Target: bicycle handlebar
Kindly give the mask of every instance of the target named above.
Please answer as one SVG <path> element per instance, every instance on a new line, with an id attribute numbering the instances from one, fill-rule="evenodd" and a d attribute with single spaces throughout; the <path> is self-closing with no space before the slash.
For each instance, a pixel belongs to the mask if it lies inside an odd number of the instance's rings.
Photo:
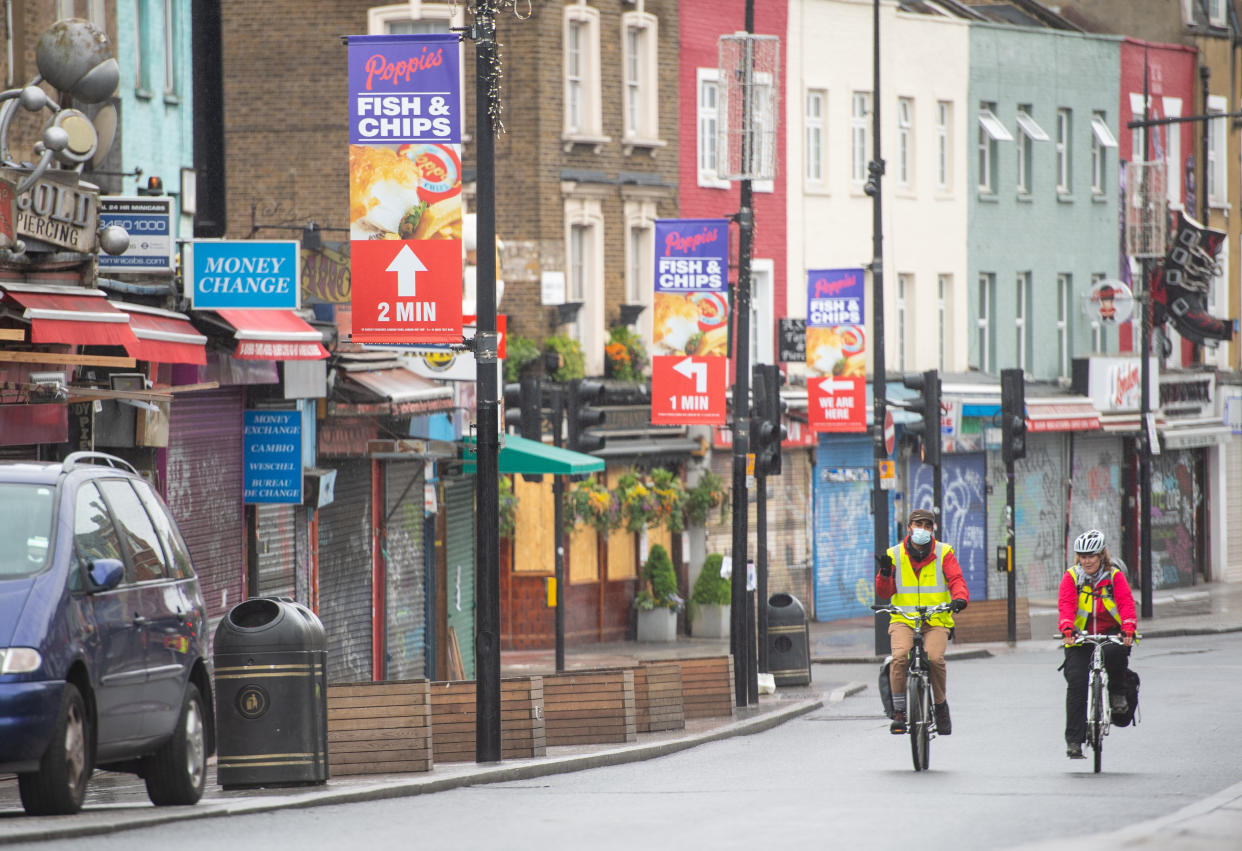
<path id="1" fill-rule="evenodd" d="M 934 614 L 952 612 L 951 604 L 946 603 L 931 607 L 924 606 L 904 607 L 873 605 L 869 608 L 878 613 L 885 613 L 896 614 L 921 620 L 927 620 Z"/>
<path id="2" fill-rule="evenodd" d="M 1071 643 L 1077 646 L 1086 642 L 1097 643 L 1102 643 L 1109 642 L 1117 644 L 1123 644 L 1124 635 L 1114 634 L 1103 634 L 1095 633 L 1089 634 L 1077 633 L 1075 641 Z M 1134 641 L 1137 642 L 1142 638 L 1141 634 L 1134 633 Z M 1064 636 L 1057 636 L 1063 640 L 1064 642 Z M 1065 646 L 1072 646 L 1068 644 Z"/>

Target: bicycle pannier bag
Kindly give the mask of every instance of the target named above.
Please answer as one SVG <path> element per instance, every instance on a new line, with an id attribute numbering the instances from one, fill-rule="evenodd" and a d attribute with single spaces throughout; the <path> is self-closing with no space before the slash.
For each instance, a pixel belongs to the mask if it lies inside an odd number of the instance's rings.
<path id="1" fill-rule="evenodd" d="M 1126 712 L 1112 714 L 1112 722 L 1115 726 L 1124 727 L 1128 726 L 1132 723 L 1137 723 L 1137 715 L 1140 681 L 1138 674 L 1130 669 L 1126 669 L 1125 676 L 1124 692 L 1127 702 Z"/>
<path id="2" fill-rule="evenodd" d="M 878 687 L 884 710 L 887 717 L 892 720 L 894 714 L 890 678 L 890 669 L 893 657 L 891 655 L 886 657 L 880 668 L 878 683 Z"/>

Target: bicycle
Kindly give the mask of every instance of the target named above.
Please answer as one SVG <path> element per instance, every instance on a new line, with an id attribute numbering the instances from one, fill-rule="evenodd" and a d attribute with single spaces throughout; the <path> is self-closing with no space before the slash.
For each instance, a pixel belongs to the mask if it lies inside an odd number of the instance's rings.
<path id="1" fill-rule="evenodd" d="M 1111 723 L 1112 710 L 1109 695 L 1109 677 L 1104 663 L 1103 648 L 1106 643 L 1124 644 L 1122 637 L 1115 634 L 1077 634 L 1074 644 L 1093 643 L 1092 657 L 1089 669 L 1088 692 L 1087 742 L 1093 753 L 1094 774 L 1101 772 L 1103 741 L 1104 737 L 1108 735 Z M 1136 634 L 1135 641 L 1142 637 Z"/>
<path id="2" fill-rule="evenodd" d="M 930 762 L 930 741 L 937 734 L 929 663 L 923 641 L 923 628 L 933 615 L 952 611 L 950 604 L 941 604 L 933 607 L 921 606 L 912 607 L 872 606 L 873 611 L 901 615 L 915 620 L 914 643 L 910 653 L 910 664 L 907 672 L 906 695 L 907 728 L 910 735 L 912 759 L 915 771 L 927 770 Z"/>

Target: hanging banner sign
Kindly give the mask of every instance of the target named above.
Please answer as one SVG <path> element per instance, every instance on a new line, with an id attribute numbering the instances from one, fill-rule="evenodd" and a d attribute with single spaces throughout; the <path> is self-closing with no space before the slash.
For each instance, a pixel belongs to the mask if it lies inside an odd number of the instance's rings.
<path id="1" fill-rule="evenodd" d="M 865 299 L 865 277 L 863 269 L 808 270 L 806 344 L 809 427 L 815 432 L 853 433 L 866 431 L 866 356 L 864 307 Z"/>
<path id="2" fill-rule="evenodd" d="M 302 414 L 298 411 L 270 410 L 245 410 L 243 423 L 244 503 L 301 503 L 303 494 L 302 447 Z"/>
<path id="3" fill-rule="evenodd" d="M 196 240 L 189 244 L 185 288 L 194 309 L 296 309 L 300 307 L 300 247 L 298 241 L 218 240 Z"/>
<path id="4" fill-rule="evenodd" d="M 651 423 L 660 425 L 723 424 L 726 420 L 727 349 L 729 324 L 728 305 L 728 251 L 729 223 L 727 219 L 655 220 L 655 261 L 652 345 L 652 390 Z"/>
<path id="5" fill-rule="evenodd" d="M 381 343 L 450 343 L 462 340 L 462 227 L 459 38 L 452 34 L 349 36 L 350 138 L 350 268 L 353 342 Z"/>

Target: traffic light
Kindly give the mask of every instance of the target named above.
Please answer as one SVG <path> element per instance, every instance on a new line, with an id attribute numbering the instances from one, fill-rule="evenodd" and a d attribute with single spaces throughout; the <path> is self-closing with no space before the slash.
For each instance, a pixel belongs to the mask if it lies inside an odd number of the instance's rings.
<path id="1" fill-rule="evenodd" d="M 1024 394 L 1024 374 L 1020 368 L 1001 370 L 1002 418 L 1002 442 L 1003 458 L 1006 464 L 1026 456 L 1026 428 Z"/>
<path id="2" fill-rule="evenodd" d="M 937 370 L 929 370 L 919 374 L 906 375 L 903 379 L 903 384 L 908 388 L 920 391 L 922 395 L 906 402 L 905 406 L 907 410 L 921 414 L 922 422 L 906 425 L 907 430 L 920 435 L 922 447 L 922 459 L 925 464 L 936 466 L 940 464 L 941 454 L 941 384 Z"/>
<path id="3" fill-rule="evenodd" d="M 589 379 L 574 379 L 569 382 L 566 408 L 568 421 L 567 448 L 579 452 L 588 453 L 602 448 L 604 444 L 604 437 L 594 434 L 586 434 L 586 428 L 603 423 L 605 413 L 602 409 L 590 406 L 601 402 L 604 390 L 602 382 Z"/>
<path id="4" fill-rule="evenodd" d="M 753 368 L 753 391 L 755 402 L 754 416 L 751 420 L 750 445 L 755 457 L 755 475 L 779 475 L 781 471 L 781 446 L 787 432 L 781 422 L 784 404 L 780 397 L 779 388 L 784 382 L 784 376 L 776 365 L 756 364 Z"/>
<path id="5" fill-rule="evenodd" d="M 541 396 L 541 382 L 539 378 L 531 377 L 523 377 L 519 382 L 506 384 L 504 388 L 505 410 L 505 426 L 517 427 L 519 435 L 538 442 L 542 439 Z"/>

